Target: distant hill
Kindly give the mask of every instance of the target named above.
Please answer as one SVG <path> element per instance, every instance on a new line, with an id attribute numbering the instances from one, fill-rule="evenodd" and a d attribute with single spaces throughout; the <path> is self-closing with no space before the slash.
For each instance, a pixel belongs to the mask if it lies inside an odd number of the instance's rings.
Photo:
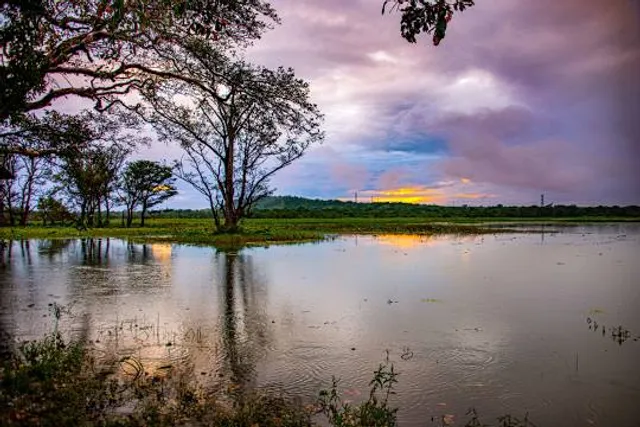
<path id="1" fill-rule="evenodd" d="M 633 219 L 640 220 L 640 206 L 604 206 L 580 207 L 575 205 L 521 206 L 508 206 L 500 205 L 480 207 L 425 205 L 402 203 L 357 203 L 349 201 L 311 199 L 292 196 L 272 196 L 264 199 L 258 204 L 250 216 L 254 218 L 298 218 L 389 217 L 452 218 L 530 218 L 543 217 L 574 218 Z M 179 210 L 167 209 L 153 212 L 154 217 L 190 218 L 211 218 L 210 210 Z"/>

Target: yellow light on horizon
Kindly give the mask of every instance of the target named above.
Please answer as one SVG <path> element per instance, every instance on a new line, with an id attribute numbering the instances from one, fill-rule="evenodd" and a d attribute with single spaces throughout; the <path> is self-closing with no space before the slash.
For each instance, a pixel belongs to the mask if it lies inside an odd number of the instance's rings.
<path id="1" fill-rule="evenodd" d="M 397 203 L 420 204 L 443 204 L 453 199 L 469 199 L 473 200 L 496 197 L 494 194 L 467 192 L 462 192 L 453 194 L 449 194 L 440 188 L 434 188 L 415 186 L 401 187 L 392 189 L 376 190 L 368 190 L 360 192 L 361 198 L 364 201 L 369 199 L 373 202 L 382 203 Z M 467 178 L 461 178 L 461 182 L 468 183 L 472 181 Z M 346 201 L 351 199 L 342 198 L 341 200 Z"/>

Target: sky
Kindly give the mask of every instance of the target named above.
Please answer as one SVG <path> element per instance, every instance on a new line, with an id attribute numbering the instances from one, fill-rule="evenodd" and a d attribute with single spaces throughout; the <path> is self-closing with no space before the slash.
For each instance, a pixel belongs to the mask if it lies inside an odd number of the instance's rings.
<path id="1" fill-rule="evenodd" d="M 246 53 L 246 58 L 268 67 L 292 66 L 298 76 L 310 81 L 312 97 L 325 115 L 326 142 L 309 150 L 303 158 L 277 174 L 272 181 L 278 195 L 353 200 L 357 191 L 359 201 L 399 201 L 453 205 L 538 204 L 543 193 L 546 203 L 589 205 L 608 204 L 640 204 L 640 0 L 477 0 L 475 7 L 453 17 L 441 46 L 434 47 L 427 35 L 419 38 L 418 44 L 410 44 L 400 37 L 399 14 L 381 16 L 381 0 L 272 0 L 283 22 L 260 39 Z M 182 193 L 167 204 L 171 207 L 198 208 L 207 206 L 204 199 L 182 185 Z M 146 157 L 171 159 L 180 156 L 179 148 L 157 144 L 139 154 Z"/>

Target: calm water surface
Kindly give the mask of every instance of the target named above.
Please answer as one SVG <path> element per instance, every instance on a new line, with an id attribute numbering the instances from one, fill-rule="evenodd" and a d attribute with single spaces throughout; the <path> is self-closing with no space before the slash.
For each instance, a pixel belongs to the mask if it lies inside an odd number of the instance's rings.
<path id="1" fill-rule="evenodd" d="M 53 329 L 52 303 L 65 307 L 60 328 L 93 341 L 106 362 L 129 354 L 139 358 L 149 372 L 169 364 L 194 367 L 199 378 L 210 388 L 273 388 L 311 399 L 336 376 L 341 378 L 345 399 L 362 400 L 373 371 L 388 352 L 400 374 L 395 403 L 402 408 L 398 415 L 403 426 L 429 426 L 433 415 L 453 414 L 460 421 L 469 407 L 475 407 L 488 420 L 506 412 L 522 416 L 526 411 L 539 426 L 639 426 L 640 414 L 640 227 L 633 224 L 560 228 L 560 233 L 505 234 L 476 237 L 354 236 L 313 244 L 248 249 L 225 253 L 209 248 L 162 244 L 137 245 L 118 240 L 27 241 L 6 243 L 0 258 L 0 333 L 14 340 L 34 339 Z M 630 333 L 621 337 L 611 331 L 619 326 Z"/>

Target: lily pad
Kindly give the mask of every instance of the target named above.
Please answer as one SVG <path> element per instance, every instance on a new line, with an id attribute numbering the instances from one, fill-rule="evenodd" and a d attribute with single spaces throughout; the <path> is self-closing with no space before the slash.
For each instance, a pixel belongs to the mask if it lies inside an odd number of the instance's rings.
<path id="1" fill-rule="evenodd" d="M 425 298 L 421 299 L 421 302 L 426 303 L 438 303 L 442 302 L 442 300 L 433 298 Z"/>

